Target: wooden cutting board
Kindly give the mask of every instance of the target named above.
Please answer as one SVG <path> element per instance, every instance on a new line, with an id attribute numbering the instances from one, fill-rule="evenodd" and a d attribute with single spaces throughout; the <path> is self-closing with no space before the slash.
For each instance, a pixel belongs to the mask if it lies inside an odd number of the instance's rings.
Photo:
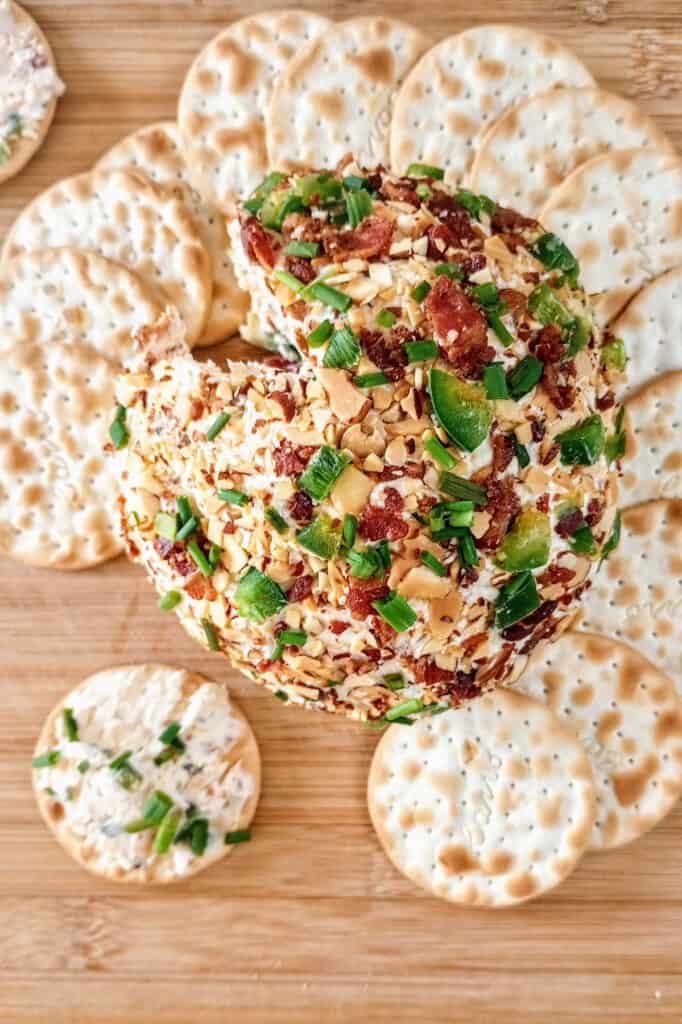
<path id="1" fill-rule="evenodd" d="M 171 617 L 157 611 L 155 595 L 140 572 L 121 559 L 92 571 L 70 575 L 38 571 L 0 560 L 0 621 L 3 639 L 3 698 L 0 714 L 0 1021 L 4 1024 L 150 1024 L 216 1024 L 228 1021 L 327 1024 L 352 1021 L 486 1022 L 679 1022 L 682 1018 L 682 811 L 678 810 L 652 834 L 624 850 L 587 858 L 557 893 L 521 909 L 497 913 L 463 910 L 429 898 L 397 874 L 383 855 L 369 826 L 363 789 L 375 736 L 351 724 L 285 707 L 233 672 L 225 661 L 194 646 Z M 254 725 L 264 757 L 264 788 L 251 843 L 186 885 L 164 891 L 131 891 L 92 879 L 75 867 L 46 832 L 33 805 L 29 759 L 41 722 L 58 698 L 85 675 L 108 665 L 163 659 L 228 681 Z M 43 151 L 17 179 L 0 187 L 0 235 L 28 199 L 59 178 L 85 169 L 114 141 L 144 123 L 172 116 L 184 70 L 201 45 L 224 24 L 255 9 L 224 0 L 109 2 L 105 0 L 45 0 L 28 4 L 54 46 L 68 91 Z M 680 0 L 567 0 L 499 0 L 491 9 L 439 0 L 339 4 L 320 1 L 316 7 L 335 17 L 391 11 L 440 37 L 491 17 L 544 29 L 575 48 L 602 84 L 639 101 L 682 146 L 682 33 Z"/>

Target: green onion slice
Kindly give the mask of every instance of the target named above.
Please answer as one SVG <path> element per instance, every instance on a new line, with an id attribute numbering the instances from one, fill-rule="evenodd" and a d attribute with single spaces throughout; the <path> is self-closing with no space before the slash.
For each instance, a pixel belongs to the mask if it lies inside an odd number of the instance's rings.
<path id="1" fill-rule="evenodd" d="M 506 378 L 502 362 L 494 362 L 485 367 L 483 380 L 487 398 L 491 400 L 502 400 L 510 398 Z"/>
<path id="2" fill-rule="evenodd" d="M 439 577 L 446 577 L 448 570 L 430 551 L 422 551 L 420 557 L 421 561 Z"/>
<path id="3" fill-rule="evenodd" d="M 412 714 L 418 713 L 424 709 L 424 705 L 419 699 L 412 699 L 401 704 L 393 708 L 386 712 L 385 719 L 390 722 Z"/>
<path id="4" fill-rule="evenodd" d="M 357 535 L 358 523 L 358 518 L 350 514 L 345 514 L 344 516 L 342 528 L 342 539 L 345 546 L 351 550 L 354 546 Z"/>
<path id="5" fill-rule="evenodd" d="M 485 487 L 458 475 L 446 471 L 441 474 L 439 481 L 439 490 L 451 497 L 472 502 L 476 505 L 483 506 L 487 505 L 487 493 Z"/>
<path id="6" fill-rule="evenodd" d="M 362 550 L 350 550 L 346 556 L 350 569 L 351 575 L 360 579 L 369 579 L 373 577 L 383 578 L 386 569 L 385 560 L 379 546 L 369 546 Z"/>
<path id="7" fill-rule="evenodd" d="M 208 619 L 204 618 L 200 620 L 205 636 L 209 650 L 214 651 L 220 651 L 220 645 L 213 626 L 211 622 Z"/>
<path id="8" fill-rule="evenodd" d="M 172 807 L 173 803 L 172 798 L 162 790 L 156 789 L 148 799 L 143 808 L 142 816 L 151 826 L 159 826 Z"/>
<path id="9" fill-rule="evenodd" d="M 119 405 L 114 419 L 109 428 L 109 435 L 115 449 L 119 450 L 123 448 L 128 444 L 129 436 L 126 425 L 126 407 Z"/>
<path id="10" fill-rule="evenodd" d="M 515 454 L 521 469 L 526 468 L 530 462 L 530 456 L 527 448 L 514 437 Z"/>
<path id="11" fill-rule="evenodd" d="M 329 516 L 321 514 L 296 534 L 297 542 L 304 548 L 316 556 L 326 560 L 332 559 L 337 552 L 341 539 L 341 529 L 333 524 Z"/>
<path id="12" fill-rule="evenodd" d="M 390 328 L 395 324 L 397 317 L 390 309 L 386 308 L 379 311 L 375 318 L 376 325 L 386 328 Z"/>
<path id="13" fill-rule="evenodd" d="M 516 575 L 502 587 L 495 601 L 495 624 L 500 629 L 504 629 L 525 618 L 539 607 L 541 603 L 534 576 L 529 570 Z"/>
<path id="14" fill-rule="evenodd" d="M 302 292 L 305 287 L 305 283 L 288 271 L 284 270 L 276 270 L 273 275 L 275 279 L 286 286 L 297 294 Z"/>
<path id="15" fill-rule="evenodd" d="M 422 281 L 412 290 L 411 295 L 412 298 L 415 302 L 420 303 L 424 300 L 431 290 L 431 285 L 426 281 Z"/>
<path id="16" fill-rule="evenodd" d="M 235 489 L 221 489 L 217 491 L 217 496 L 223 501 L 241 507 L 246 506 L 251 499 L 245 493 Z"/>
<path id="17" fill-rule="evenodd" d="M 416 162 L 412 162 L 408 167 L 406 173 L 406 177 L 416 177 L 427 178 L 435 180 L 443 180 L 445 173 L 444 169 L 437 166 Z"/>
<path id="18" fill-rule="evenodd" d="M 417 615 L 405 599 L 394 592 L 390 592 L 388 597 L 372 602 L 372 605 L 383 619 L 389 623 L 397 632 L 403 632 L 410 628 L 417 620 Z"/>
<path id="19" fill-rule="evenodd" d="M 452 280 L 461 281 L 464 277 L 464 272 L 462 267 L 460 264 L 452 263 L 441 263 L 436 266 L 434 272 L 436 276 L 446 276 Z"/>
<path id="20" fill-rule="evenodd" d="M 302 258 L 312 259 L 318 256 L 320 247 L 318 243 L 293 240 L 287 244 L 284 250 L 285 255 Z"/>
<path id="21" fill-rule="evenodd" d="M 405 682 L 403 674 L 400 672 L 395 672 L 391 673 L 386 673 L 383 677 L 384 682 L 389 689 L 395 692 L 405 688 Z"/>
<path id="22" fill-rule="evenodd" d="M 156 853 L 161 854 L 167 853 L 174 841 L 182 818 L 182 812 L 178 809 L 168 811 L 159 826 L 156 836 L 154 848 Z"/>
<path id="23" fill-rule="evenodd" d="M 565 465 L 592 465 L 596 463 L 604 451 L 605 437 L 603 421 L 599 415 L 595 414 L 576 426 L 560 434 L 556 438 L 561 450 L 561 462 Z"/>
<path id="24" fill-rule="evenodd" d="M 446 469 L 451 469 L 457 464 L 457 460 L 443 444 L 435 437 L 430 437 L 424 443 L 424 448 L 438 464 L 442 466 Z"/>
<path id="25" fill-rule="evenodd" d="M 61 756 L 61 752 L 58 750 L 53 750 L 45 753 L 34 758 L 32 762 L 32 767 L 37 769 L 54 766 L 59 760 Z"/>
<path id="26" fill-rule="evenodd" d="M 183 525 L 194 516 L 189 498 L 185 496 L 179 496 L 176 500 L 178 514 Z"/>
<path id="27" fill-rule="evenodd" d="M 177 533 L 177 521 L 176 516 L 168 513 L 159 512 L 155 519 L 155 530 L 158 536 L 171 541 L 175 541 Z"/>
<path id="28" fill-rule="evenodd" d="M 271 193 L 276 186 L 286 179 L 286 174 L 279 172 L 272 172 L 258 185 L 243 206 L 250 212 L 255 214 L 259 211 L 268 195 Z"/>
<path id="29" fill-rule="evenodd" d="M 348 219 L 351 228 L 356 228 L 364 219 L 372 214 L 373 208 L 372 200 L 368 192 L 364 189 L 359 189 L 348 194 L 346 198 L 346 207 Z"/>
<path id="30" fill-rule="evenodd" d="M 215 568 L 209 561 L 196 540 L 192 540 L 187 545 L 187 549 L 192 558 L 204 577 L 208 578 L 213 575 Z"/>
<path id="31" fill-rule="evenodd" d="M 557 269 L 563 271 L 570 286 L 574 288 L 578 286 L 579 266 L 578 261 L 568 248 L 554 233 L 546 232 L 530 248 L 530 252 L 549 270 Z"/>
<path id="32" fill-rule="evenodd" d="M 464 529 L 458 539 L 458 548 L 460 561 L 463 567 L 477 567 L 480 561 L 474 538 L 470 529 Z"/>
<path id="33" fill-rule="evenodd" d="M 280 660 L 286 647 L 303 647 L 307 641 L 308 636 L 304 631 L 288 630 L 283 630 L 277 637 L 276 645 L 270 658 L 271 662 Z"/>
<path id="34" fill-rule="evenodd" d="M 67 738 L 71 742 L 77 742 L 79 739 L 78 725 L 71 708 L 64 708 L 62 714 L 63 722 Z"/>
<path id="35" fill-rule="evenodd" d="M 251 832 L 247 828 L 242 830 L 233 831 L 226 834 L 224 841 L 226 845 L 234 845 L 249 841 L 251 840 Z"/>
<path id="36" fill-rule="evenodd" d="M 206 439 L 210 441 L 214 440 L 230 420 L 231 414 L 223 411 L 215 420 L 206 432 Z"/>
<path id="37" fill-rule="evenodd" d="M 461 500 L 463 501 L 443 502 L 433 507 L 429 514 L 429 524 L 433 538 L 438 541 L 461 536 L 462 529 L 472 527 L 474 512 L 474 502 L 470 500 Z"/>
<path id="38" fill-rule="evenodd" d="M 329 307 L 337 310 L 341 312 L 346 312 L 352 303 L 351 297 L 321 281 L 315 281 L 306 287 L 306 295 L 319 302 Z"/>
<path id="39" fill-rule="evenodd" d="M 485 195 L 478 195 L 466 189 L 460 188 L 456 196 L 457 201 L 471 216 L 480 221 L 482 212 L 491 216 L 495 213 L 496 205 L 494 201 Z"/>
<path id="40" fill-rule="evenodd" d="M 283 535 L 288 532 L 288 524 L 286 520 L 274 507 L 268 507 L 265 511 L 265 516 L 278 533 Z"/>
<path id="41" fill-rule="evenodd" d="M 201 521 L 195 516 L 193 516 L 185 522 L 181 528 L 177 531 L 176 538 L 179 542 L 185 540 L 198 530 Z"/>
<path id="42" fill-rule="evenodd" d="M 367 189 L 369 183 L 367 178 L 356 175 L 349 175 L 342 180 L 342 183 L 345 190 L 349 192 L 358 191 L 362 189 Z"/>
<path id="43" fill-rule="evenodd" d="M 318 324 L 318 326 L 311 331 L 307 338 L 308 345 L 312 348 L 317 348 L 324 344 L 331 337 L 333 330 L 332 324 L 327 318 Z"/>
<path id="44" fill-rule="evenodd" d="M 298 486 L 310 496 L 314 501 L 322 501 L 330 495 L 337 481 L 350 461 L 350 457 L 330 445 L 324 444 L 318 450 L 308 464 L 305 470 L 298 479 Z"/>
<path id="45" fill-rule="evenodd" d="M 353 378 L 353 382 L 356 387 L 363 389 L 369 389 L 390 383 L 389 378 L 382 371 L 377 371 L 361 375 L 357 375 Z"/>
<path id="46" fill-rule="evenodd" d="M 328 368 L 342 368 L 349 369 L 356 365 L 361 357 L 362 351 L 358 339 L 350 327 L 345 326 L 334 331 L 322 361 L 324 366 Z"/>
<path id="47" fill-rule="evenodd" d="M 408 357 L 408 362 L 413 363 L 437 358 L 439 354 L 439 348 L 435 341 L 431 340 L 423 340 L 425 341 L 406 342 L 403 347 Z"/>
<path id="48" fill-rule="evenodd" d="M 620 510 L 618 510 L 615 517 L 613 527 L 609 537 L 602 548 L 600 564 L 607 559 L 614 550 L 616 550 L 620 543 L 622 531 L 622 519 Z"/>
<path id="49" fill-rule="evenodd" d="M 510 397 L 516 401 L 534 389 L 541 379 L 544 371 L 544 364 L 532 355 L 528 355 L 522 358 L 519 362 L 507 375 L 507 385 Z"/>

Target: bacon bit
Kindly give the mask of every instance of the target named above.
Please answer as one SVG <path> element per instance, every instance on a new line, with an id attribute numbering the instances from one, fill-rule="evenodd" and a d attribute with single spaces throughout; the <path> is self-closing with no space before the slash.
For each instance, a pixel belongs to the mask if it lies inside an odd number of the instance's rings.
<path id="1" fill-rule="evenodd" d="M 307 284 L 316 278 L 316 273 L 309 260 L 291 256 L 286 256 L 284 267 L 286 271 L 290 273 L 303 283 Z"/>
<path id="2" fill-rule="evenodd" d="M 527 298 L 525 294 L 514 289 L 508 288 L 504 288 L 499 291 L 500 298 L 506 303 L 515 322 L 525 317 L 528 313 Z"/>
<path id="3" fill-rule="evenodd" d="M 443 261 L 448 248 L 459 248 L 459 240 L 457 236 L 446 223 L 442 223 L 429 226 L 426 234 L 428 239 L 427 252 L 427 258 L 437 261 Z"/>
<path id="4" fill-rule="evenodd" d="M 531 284 L 536 285 L 540 282 L 540 276 L 539 272 L 532 271 L 534 272 L 525 272 L 522 276 L 524 281 Z"/>
<path id="5" fill-rule="evenodd" d="M 313 575 L 305 575 L 296 579 L 287 592 L 287 600 L 291 603 L 299 602 L 311 595 L 313 584 Z"/>
<path id="6" fill-rule="evenodd" d="M 349 628 L 349 624 L 340 620 L 332 620 L 329 625 L 331 632 L 335 635 L 340 635 L 344 632 Z"/>
<path id="7" fill-rule="evenodd" d="M 290 422 L 294 417 L 296 410 L 296 404 L 294 399 L 289 392 L 283 391 L 277 391 L 269 393 L 268 397 L 278 403 L 282 409 L 286 422 Z"/>
<path id="8" fill-rule="evenodd" d="M 462 263 L 462 270 L 465 278 L 469 278 L 474 274 L 485 268 L 487 264 L 487 257 L 482 253 L 475 253 Z"/>
<path id="9" fill-rule="evenodd" d="M 477 237 L 468 213 L 453 197 L 435 188 L 433 196 L 428 203 L 428 209 L 451 230 L 455 238 L 457 247 L 463 247 L 464 243 L 472 240 Z"/>
<path id="10" fill-rule="evenodd" d="M 541 383 L 549 398 L 558 410 L 564 410 L 570 408 L 573 404 L 575 396 L 575 388 L 569 380 L 575 376 L 575 368 L 573 363 L 565 364 L 562 368 L 556 364 L 548 363 L 545 367 Z"/>
<path id="11" fill-rule="evenodd" d="M 253 215 L 241 221 L 241 241 L 247 256 L 251 261 L 258 262 L 267 271 L 274 267 L 276 260 L 276 256 L 272 237 Z"/>
<path id="12" fill-rule="evenodd" d="M 557 601 L 545 601 L 532 613 L 524 619 L 502 631 L 502 636 L 505 640 L 518 641 L 534 634 L 534 642 L 531 647 L 525 646 L 522 652 L 526 653 L 534 647 L 547 634 L 542 625 L 546 626 L 546 620 L 552 616 L 557 607 Z M 542 627 L 539 633 L 535 633 L 538 626 Z M 553 628 L 553 622 L 550 628 L 550 633 Z"/>
<path id="13" fill-rule="evenodd" d="M 189 576 L 196 572 L 196 565 L 187 552 L 184 546 L 162 539 L 157 539 L 154 543 L 154 549 L 164 561 L 168 561 L 173 569 L 183 576 Z"/>
<path id="14" fill-rule="evenodd" d="M 574 578 L 574 569 L 554 563 L 548 566 L 546 570 L 537 578 L 537 582 L 542 586 L 546 586 L 559 583 L 567 583 Z"/>
<path id="15" fill-rule="evenodd" d="M 549 512 L 550 502 L 550 498 L 549 494 L 544 494 L 537 499 L 536 504 L 536 508 L 540 511 L 546 514 Z"/>
<path id="16" fill-rule="evenodd" d="M 510 476 L 499 480 L 492 478 L 487 481 L 486 485 L 487 503 L 486 510 L 491 516 L 491 522 L 485 534 L 476 542 L 478 547 L 485 551 L 496 550 L 504 538 L 513 519 L 517 516 L 521 509 L 521 503 L 514 489 L 514 481 Z"/>
<path id="17" fill-rule="evenodd" d="M 596 527 L 603 517 L 605 510 L 605 503 L 602 499 L 595 497 L 590 500 L 587 507 L 586 520 L 587 524 L 592 528 Z"/>
<path id="18" fill-rule="evenodd" d="M 386 620 L 375 614 L 370 617 L 369 627 L 377 641 L 379 648 L 384 649 L 391 646 L 396 637 L 396 631 Z"/>
<path id="19" fill-rule="evenodd" d="M 482 313 L 460 289 L 448 277 L 440 276 L 428 295 L 424 304 L 432 322 L 434 333 L 439 340 L 445 356 L 465 377 L 480 377 L 485 366 L 495 359 L 495 350 L 487 344 L 487 323 Z"/>
<path id="20" fill-rule="evenodd" d="M 382 165 L 378 165 L 376 171 L 366 176 L 367 182 L 367 190 L 370 192 L 381 192 L 383 185 L 383 174 L 385 173 L 385 169 Z"/>
<path id="21" fill-rule="evenodd" d="M 492 229 L 496 232 L 517 232 L 525 228 L 534 228 L 538 227 L 538 222 L 521 214 L 516 210 L 498 205 L 491 219 L 491 223 Z"/>
<path id="22" fill-rule="evenodd" d="M 562 339 L 561 331 L 559 327 L 555 325 L 547 325 L 537 332 L 529 347 L 536 357 L 545 364 L 558 362 L 563 358 L 565 351 L 565 345 Z"/>
<path id="23" fill-rule="evenodd" d="M 306 302 L 303 300 L 297 300 L 288 306 L 287 307 L 287 314 L 294 319 L 300 321 L 304 321 L 308 308 Z"/>
<path id="24" fill-rule="evenodd" d="M 364 647 L 362 651 L 363 655 L 369 660 L 375 662 L 381 662 L 381 650 L 376 647 Z"/>
<path id="25" fill-rule="evenodd" d="M 407 333 L 409 339 L 411 335 L 407 328 L 401 326 L 388 332 L 376 331 L 364 328 L 359 331 L 359 340 L 368 358 L 393 381 L 399 380 L 403 374 L 403 369 L 407 364 L 407 357 L 403 347 L 403 334 Z"/>
<path id="26" fill-rule="evenodd" d="M 459 576 L 460 587 L 465 588 L 477 581 L 479 577 L 479 573 L 475 567 L 468 566 L 461 569 Z"/>
<path id="27" fill-rule="evenodd" d="M 189 411 L 191 420 L 195 420 L 200 419 L 204 412 L 204 404 L 200 399 L 195 399 L 191 402 Z"/>
<path id="28" fill-rule="evenodd" d="M 284 438 L 273 452 L 276 472 L 278 476 L 298 476 L 304 471 L 310 459 L 316 450 L 316 446 L 308 446 L 294 445 Z"/>
<path id="29" fill-rule="evenodd" d="M 387 510 L 391 512 L 401 512 L 404 506 L 404 500 L 400 493 L 394 488 L 390 487 L 385 489 L 384 494 L 384 505 Z"/>
<path id="30" fill-rule="evenodd" d="M 515 445 L 513 436 L 496 431 L 491 436 L 491 443 L 493 456 L 492 461 L 492 473 L 495 477 L 501 475 L 511 463 L 515 455 Z"/>
<path id="31" fill-rule="evenodd" d="M 568 538 L 585 525 L 585 518 L 582 512 L 577 509 L 567 513 L 560 518 L 555 527 L 555 532 L 563 538 Z"/>
<path id="32" fill-rule="evenodd" d="M 283 223 L 283 233 L 288 236 L 293 236 L 298 240 L 309 242 L 322 242 L 327 234 L 335 235 L 337 232 L 335 227 L 329 225 L 323 220 L 298 213 L 292 213 L 287 216 Z"/>
<path id="33" fill-rule="evenodd" d="M 310 522 L 313 517 L 313 502 L 309 495 L 301 491 L 296 491 L 289 500 L 288 505 L 288 509 L 291 516 L 297 523 L 304 524 Z"/>
<path id="34" fill-rule="evenodd" d="M 382 183 L 380 190 L 380 194 L 386 199 L 408 203 L 416 207 L 420 206 L 420 199 L 415 189 L 413 179 L 400 179 L 399 181 L 393 182 L 389 180 Z"/>
<path id="35" fill-rule="evenodd" d="M 438 502 L 438 498 L 428 495 L 423 495 L 418 498 L 417 504 L 418 512 L 423 516 L 428 517 L 431 510 Z"/>
<path id="36" fill-rule="evenodd" d="M 359 523 L 359 533 L 362 538 L 374 541 L 386 539 L 396 541 L 405 537 L 409 531 L 409 524 L 400 516 L 372 505 L 368 505 L 363 511 Z"/>
<path id="37" fill-rule="evenodd" d="M 290 370 L 298 366 L 299 364 L 286 359 L 280 355 L 273 355 L 266 357 L 263 361 L 263 365 L 265 366 L 283 370 Z"/>
<path id="38" fill-rule="evenodd" d="M 337 261 L 341 261 L 351 256 L 362 259 L 369 259 L 388 255 L 393 236 L 393 224 L 388 220 L 376 217 L 368 217 L 355 229 L 348 231 L 338 232 L 335 237 L 325 238 L 325 251 Z"/>
<path id="39" fill-rule="evenodd" d="M 225 525 L 222 531 L 224 535 L 233 535 L 236 531 L 236 526 L 232 521 L 228 521 Z"/>
<path id="40" fill-rule="evenodd" d="M 292 567 L 291 572 L 292 577 L 300 577 L 303 573 L 305 569 L 305 564 L 303 561 L 299 561 Z"/>
<path id="41" fill-rule="evenodd" d="M 546 432 L 546 421 L 533 419 L 531 422 L 531 435 L 533 442 L 538 443 L 542 441 Z"/>
<path id="42" fill-rule="evenodd" d="M 369 616 L 374 614 L 375 610 L 372 606 L 372 602 L 387 597 L 389 593 L 389 587 L 383 582 L 374 577 L 366 580 L 352 578 L 348 594 L 348 607 L 354 619 L 365 619 Z"/>
<path id="43" fill-rule="evenodd" d="M 405 478 L 422 479 L 426 471 L 426 463 L 415 463 L 407 462 L 401 467 L 387 466 L 380 472 L 367 474 L 372 478 L 380 482 L 392 481 Z"/>
<path id="44" fill-rule="evenodd" d="M 453 703 L 457 704 L 478 697 L 481 692 L 481 686 L 475 681 L 476 675 L 475 669 L 469 672 L 459 670 L 447 674 L 447 678 L 436 680 L 432 683 L 427 683 L 438 698 L 450 697 Z M 443 671 L 438 669 L 439 673 Z"/>
<path id="45" fill-rule="evenodd" d="M 488 635 L 487 631 L 482 631 L 469 637 L 462 641 L 461 646 L 462 653 L 467 657 L 473 654 L 473 653 L 480 644 L 487 639 Z"/>
<path id="46" fill-rule="evenodd" d="M 615 403 L 615 396 L 614 391 L 610 390 L 596 399 L 596 406 L 599 411 L 605 411 L 613 407 Z"/>
<path id="47" fill-rule="evenodd" d="M 183 590 L 193 599 L 200 600 L 205 598 L 207 587 L 207 582 L 201 574 L 197 573 L 184 585 Z"/>

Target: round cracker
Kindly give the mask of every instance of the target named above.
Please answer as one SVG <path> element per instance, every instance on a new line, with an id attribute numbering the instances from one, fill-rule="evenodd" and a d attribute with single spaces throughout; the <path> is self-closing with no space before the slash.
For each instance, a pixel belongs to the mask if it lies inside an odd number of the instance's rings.
<path id="1" fill-rule="evenodd" d="M 162 665 L 149 664 L 110 668 L 87 678 L 58 704 L 46 721 L 36 747 L 36 756 L 59 749 L 60 757 L 54 766 L 33 769 L 34 790 L 41 814 L 60 844 L 80 865 L 96 875 L 121 883 L 168 883 L 186 879 L 209 866 L 234 848 L 223 841 L 226 833 L 246 829 L 254 816 L 260 789 L 260 759 L 257 744 L 248 721 L 221 684 L 194 673 Z M 210 814 L 209 841 L 204 855 L 196 855 L 187 843 L 174 844 L 166 855 L 153 852 L 155 829 L 128 834 L 123 827 L 142 817 L 143 806 L 156 789 L 166 793 L 183 812 L 194 803 L 199 816 Z M 158 737 L 173 722 L 180 723 L 179 739 L 186 745 L 180 756 L 156 765 L 154 760 L 166 746 Z M 130 763 L 143 778 L 132 789 L 123 788 L 110 766 L 111 760 L 131 750 Z M 70 708 L 77 724 L 78 741 L 68 740 L 63 715 L 64 708 Z M 187 765 L 203 770 L 187 771 Z"/>
<path id="2" fill-rule="evenodd" d="M 627 391 L 632 394 L 653 378 L 671 370 L 682 370 L 682 267 L 678 267 L 658 277 L 642 288 L 610 328 L 613 333 L 624 340 L 628 357 L 627 374 Z"/>
<path id="3" fill-rule="evenodd" d="M 679 642 L 679 614 L 682 600 L 682 501 L 661 500 L 646 503 L 625 510 L 622 514 L 622 533 L 620 543 L 593 581 L 592 587 L 584 594 L 579 628 L 584 631 L 607 635 L 630 645 L 672 678 L 682 695 L 682 648 Z"/>
<path id="4" fill-rule="evenodd" d="M 370 815 L 378 837 L 394 866 L 418 885 L 449 901 L 479 906 L 502 907 L 536 897 L 557 885 L 573 870 L 586 847 L 595 821 L 596 801 L 589 757 L 576 737 L 543 705 L 511 690 L 499 690 L 437 717 L 423 717 L 412 727 L 392 726 L 379 741 L 370 769 L 368 795 Z"/>
<path id="5" fill-rule="evenodd" d="M 227 339 L 237 332 L 245 317 L 249 306 L 248 296 L 238 287 L 229 251 L 229 243 L 224 217 L 219 211 L 205 203 L 190 183 L 187 167 L 180 149 L 179 132 L 175 122 L 161 122 L 141 129 L 125 138 L 109 150 L 98 162 L 97 169 L 131 168 L 142 172 L 159 185 L 171 188 L 176 196 L 186 205 L 197 227 L 210 258 L 212 269 L 212 299 L 207 319 L 197 345 L 206 346 Z"/>
<path id="6" fill-rule="evenodd" d="M 629 506 L 655 499 L 682 499 L 682 451 L 680 445 L 680 435 L 682 428 L 682 371 L 674 371 L 653 380 L 626 403 L 626 452 L 622 462 L 623 473 L 619 485 L 620 505 Z"/>
<path id="7" fill-rule="evenodd" d="M 158 319 L 162 311 L 150 288 L 129 268 L 91 252 L 66 247 L 22 253 L 0 265 L 0 351 L 21 343 L 49 344 L 56 339 L 69 343 L 86 343 L 108 358 L 122 362 L 134 354 L 131 336 L 133 331 Z"/>
<path id="8" fill-rule="evenodd" d="M 9 159 L 4 163 L 0 165 L 0 183 L 8 180 L 17 174 L 32 158 L 41 147 L 46 137 L 54 117 L 59 96 L 55 96 L 46 108 L 33 136 L 20 136 L 12 146 Z M 12 15 L 19 27 L 27 27 L 36 35 L 48 61 L 53 70 L 57 74 L 57 68 L 55 58 L 49 42 L 40 27 L 27 11 L 18 4 L 11 0 L 10 5 Z"/>
<path id="9" fill-rule="evenodd" d="M 638 147 L 650 147 L 673 154 L 674 147 L 663 131 L 638 107 L 624 98 L 601 89 L 572 87 L 551 89 L 526 99 L 504 113 L 486 132 L 479 145 L 468 182 L 473 190 L 495 197 L 496 201 L 516 208 L 531 216 L 537 217 L 555 188 L 579 165 L 605 152 Z"/>
<path id="10" fill-rule="evenodd" d="M 396 98 L 391 133 L 391 167 L 401 175 L 412 161 L 444 167 L 446 182 L 463 183 L 484 132 L 505 110 L 521 100 L 554 86 L 587 86 L 595 84 L 591 74 L 572 52 L 547 36 L 509 25 L 482 25 L 443 40 L 425 54 L 405 80 Z"/>
<path id="11" fill-rule="evenodd" d="M 319 166 L 321 160 L 328 167 L 334 166 L 350 151 L 360 167 L 371 167 L 389 162 L 389 135 L 394 95 L 408 72 L 429 44 L 428 38 L 405 23 L 384 17 L 359 17 L 337 24 L 334 29 L 301 49 L 278 78 L 266 116 L 268 153 L 273 167 L 290 171 Z"/>
<path id="12" fill-rule="evenodd" d="M 294 9 L 259 14 L 237 21 L 211 40 L 199 54 L 190 68 L 184 83 L 179 102 L 178 117 L 182 148 L 192 182 L 205 200 L 225 212 L 232 213 L 235 200 L 251 192 L 265 176 L 269 169 L 265 138 L 265 114 L 277 76 L 292 57 L 303 46 L 330 27 L 331 22 L 321 15 Z"/>
<path id="13" fill-rule="evenodd" d="M 201 335 L 211 299 L 211 270 L 209 257 L 186 207 L 171 192 L 156 185 L 141 173 L 124 170 L 88 172 L 62 181 L 41 194 L 25 208 L 11 227 L 3 249 L 2 260 L 6 261 L 21 253 L 38 249 L 74 246 L 94 251 L 105 257 L 122 263 L 135 271 L 163 303 L 170 302 L 176 306 L 186 326 L 188 343 L 193 344 Z"/>
<path id="14" fill-rule="evenodd" d="M 592 850 L 610 849 L 634 841 L 667 815 L 682 793 L 682 705 L 671 679 L 630 647 L 598 635 L 568 633 L 537 655 L 514 689 L 546 704 L 575 733 L 591 757 L 597 797 L 597 816 L 589 845 Z"/>
<path id="15" fill-rule="evenodd" d="M 631 149 L 603 154 L 578 167 L 551 195 L 540 216 L 547 230 L 557 233 L 580 261 L 582 284 L 593 297 L 593 305 L 601 323 L 607 323 L 620 311 L 628 300 L 648 280 L 682 262 L 682 162 L 673 155 L 645 149 Z"/>
<path id="16" fill-rule="evenodd" d="M 109 427 L 115 407 L 114 390 L 115 366 L 86 345 L 56 341 L 45 344 L 22 344 L 3 352 L 0 364 L 0 549 L 10 557 L 37 566 L 64 569 L 84 569 L 116 555 L 122 550 L 117 501 L 119 491 L 114 461 L 105 455 Z"/>

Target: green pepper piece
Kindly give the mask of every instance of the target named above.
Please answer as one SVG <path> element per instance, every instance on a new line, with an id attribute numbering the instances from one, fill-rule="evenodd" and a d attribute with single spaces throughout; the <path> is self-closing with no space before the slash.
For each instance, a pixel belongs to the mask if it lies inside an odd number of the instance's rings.
<path id="1" fill-rule="evenodd" d="M 541 602 L 537 589 L 535 579 L 529 570 L 516 575 L 502 587 L 495 602 L 495 624 L 500 629 L 504 629 L 525 618 L 537 609 Z"/>
<path id="2" fill-rule="evenodd" d="M 600 415 L 595 414 L 576 426 L 558 435 L 556 439 L 561 449 L 561 461 L 563 465 L 592 465 L 596 463 L 603 453 L 605 445 L 605 435 L 603 422 Z"/>
<path id="3" fill-rule="evenodd" d="M 572 327 L 575 319 L 547 283 L 540 283 L 531 293 L 528 298 L 528 309 L 535 319 L 544 325 L 556 324 L 564 328 Z"/>
<path id="4" fill-rule="evenodd" d="M 319 557 L 328 560 L 335 556 L 341 541 L 341 528 L 334 526 L 330 517 L 324 514 L 320 515 L 296 534 L 296 538 L 299 544 L 307 550 Z"/>
<path id="5" fill-rule="evenodd" d="M 622 338 L 617 338 L 612 341 L 604 345 L 601 350 L 601 361 L 605 367 L 618 371 L 623 371 L 627 363 L 627 356 L 624 342 Z"/>
<path id="6" fill-rule="evenodd" d="M 496 560 L 501 567 L 510 572 L 519 572 L 538 568 L 545 565 L 549 559 L 551 539 L 551 526 L 549 516 L 531 507 L 526 507 L 518 516 L 512 528 L 505 538 L 496 554 Z"/>
<path id="7" fill-rule="evenodd" d="M 488 436 L 493 418 L 493 405 L 486 397 L 484 388 L 477 384 L 470 383 L 437 368 L 431 368 L 429 375 L 429 391 L 436 420 L 445 430 L 454 443 L 460 448 L 470 452 L 479 447 Z"/>

